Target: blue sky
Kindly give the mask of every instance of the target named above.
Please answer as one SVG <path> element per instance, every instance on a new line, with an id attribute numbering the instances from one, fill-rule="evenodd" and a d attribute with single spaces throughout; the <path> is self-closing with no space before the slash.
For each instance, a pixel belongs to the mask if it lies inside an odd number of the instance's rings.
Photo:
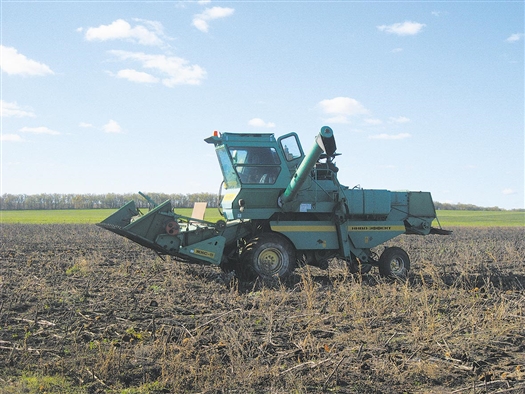
<path id="1" fill-rule="evenodd" d="M 337 143 L 340 183 L 374 189 L 431 191 L 435 201 L 524 209 L 524 3 L 520 1 L 418 2 L 300 1 L 263 1 L 129 2 L 123 1 L 35 2 L 1 1 L 1 194 L 166 192 L 171 193 L 217 192 L 222 178 L 212 146 L 202 141 L 215 130 L 237 132 L 298 133 L 307 151 L 322 125 L 332 126 Z"/>

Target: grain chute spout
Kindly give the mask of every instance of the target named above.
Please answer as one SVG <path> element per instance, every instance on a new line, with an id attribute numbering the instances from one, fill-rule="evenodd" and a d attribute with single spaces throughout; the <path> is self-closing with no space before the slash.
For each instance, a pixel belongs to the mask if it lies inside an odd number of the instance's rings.
<path id="1" fill-rule="evenodd" d="M 336 144 L 332 129 L 328 126 L 324 126 L 316 137 L 315 143 L 308 154 L 304 158 L 296 172 L 293 176 L 287 188 L 279 198 L 278 202 L 281 207 L 286 203 L 292 201 L 310 174 L 312 170 L 323 153 L 330 157 L 336 152 Z"/>

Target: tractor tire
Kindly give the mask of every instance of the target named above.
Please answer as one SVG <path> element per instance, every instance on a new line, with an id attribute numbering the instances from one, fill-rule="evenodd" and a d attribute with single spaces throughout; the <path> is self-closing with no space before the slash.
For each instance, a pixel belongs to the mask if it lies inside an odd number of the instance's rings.
<path id="1" fill-rule="evenodd" d="M 284 237 L 275 233 L 264 233 L 249 241 L 241 255 L 241 262 L 239 272 L 242 279 L 253 280 L 258 277 L 264 281 L 270 281 L 278 279 L 285 279 L 292 273 L 295 268 L 296 258 L 295 247 Z"/>
<path id="2" fill-rule="evenodd" d="M 407 276 L 410 269 L 410 260 L 408 254 L 402 249 L 398 247 L 391 247 L 385 249 L 381 255 L 378 262 L 380 275 L 384 277 L 392 278 L 397 279 L 405 279 Z"/>

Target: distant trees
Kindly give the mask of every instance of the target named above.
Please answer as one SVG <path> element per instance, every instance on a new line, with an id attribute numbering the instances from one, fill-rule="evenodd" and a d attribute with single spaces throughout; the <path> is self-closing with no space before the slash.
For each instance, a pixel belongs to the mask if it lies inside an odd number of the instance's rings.
<path id="1" fill-rule="evenodd" d="M 37 210 L 60 209 L 118 209 L 130 200 L 134 200 L 138 208 L 147 208 L 149 204 L 143 197 L 136 193 L 122 194 L 111 193 L 105 194 L 55 194 L 38 194 L 34 195 L 18 194 L 3 194 L 0 198 L 0 210 Z M 217 194 L 210 193 L 177 194 L 155 193 L 146 193 L 151 199 L 157 203 L 163 202 L 169 199 L 174 207 L 183 208 L 193 206 L 194 202 L 207 202 L 209 207 L 217 207 L 217 202 L 218 198 Z"/>
<path id="2" fill-rule="evenodd" d="M 134 200 L 138 208 L 148 208 L 148 202 L 141 196 L 137 193 L 119 194 L 114 193 L 100 194 L 62 194 L 54 193 L 52 194 L 37 194 L 33 195 L 19 194 L 5 194 L 0 197 L 0 210 L 36 210 L 59 209 L 118 209 L 130 200 Z M 207 202 L 209 207 L 217 207 L 219 195 L 212 193 L 173 194 L 161 193 L 146 193 L 151 199 L 157 203 L 163 202 L 169 199 L 174 208 L 191 208 L 195 202 Z M 484 211 L 503 211 L 498 207 L 481 207 L 470 204 L 455 204 L 435 202 L 434 205 L 437 210 L 461 210 Z"/>
<path id="3" fill-rule="evenodd" d="M 435 208 L 437 210 L 455 210 L 478 211 L 501 211 L 504 210 L 496 206 L 494 207 L 481 207 L 471 204 L 464 204 L 460 203 L 456 204 L 446 203 L 434 202 Z"/>

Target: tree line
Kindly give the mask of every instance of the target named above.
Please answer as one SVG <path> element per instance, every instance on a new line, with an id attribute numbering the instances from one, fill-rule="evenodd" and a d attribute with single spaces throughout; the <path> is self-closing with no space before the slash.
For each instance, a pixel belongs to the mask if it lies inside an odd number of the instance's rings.
<path id="1" fill-rule="evenodd" d="M 434 202 L 435 210 L 454 210 L 477 211 L 501 211 L 505 210 L 496 206 L 492 207 L 481 207 L 471 204 L 464 204 L 460 203 L 456 204 L 446 203 Z"/>
<path id="2" fill-rule="evenodd" d="M 3 194 L 0 198 L 0 210 L 37 210 L 60 209 L 118 209 L 130 200 L 134 200 L 138 208 L 147 208 L 149 205 L 146 199 L 137 193 L 118 194 L 114 193 L 100 194 L 58 194 L 60 193 L 47 194 L 46 193 L 33 195 L 21 194 Z M 146 193 L 154 202 L 159 203 L 163 202 L 169 199 L 174 208 L 191 208 L 195 202 L 207 202 L 208 207 L 217 207 L 218 203 L 218 195 L 213 193 L 172 194 L 160 193 Z M 460 210 L 483 211 L 500 211 L 505 210 L 498 207 L 481 207 L 471 204 L 457 204 L 434 202 L 436 210 Z"/>
<path id="3" fill-rule="evenodd" d="M 134 200 L 138 208 L 146 208 L 150 205 L 146 199 L 137 193 L 119 194 L 114 193 L 100 194 L 58 194 L 60 193 L 46 194 L 44 193 L 31 195 L 23 194 L 3 194 L 0 198 L 0 210 L 42 210 L 65 209 L 118 209 L 130 200 Z M 159 193 L 144 193 L 158 204 L 169 199 L 175 208 L 191 208 L 195 202 L 207 202 L 209 207 L 217 207 L 218 194 L 212 193 L 173 194 Z"/>

